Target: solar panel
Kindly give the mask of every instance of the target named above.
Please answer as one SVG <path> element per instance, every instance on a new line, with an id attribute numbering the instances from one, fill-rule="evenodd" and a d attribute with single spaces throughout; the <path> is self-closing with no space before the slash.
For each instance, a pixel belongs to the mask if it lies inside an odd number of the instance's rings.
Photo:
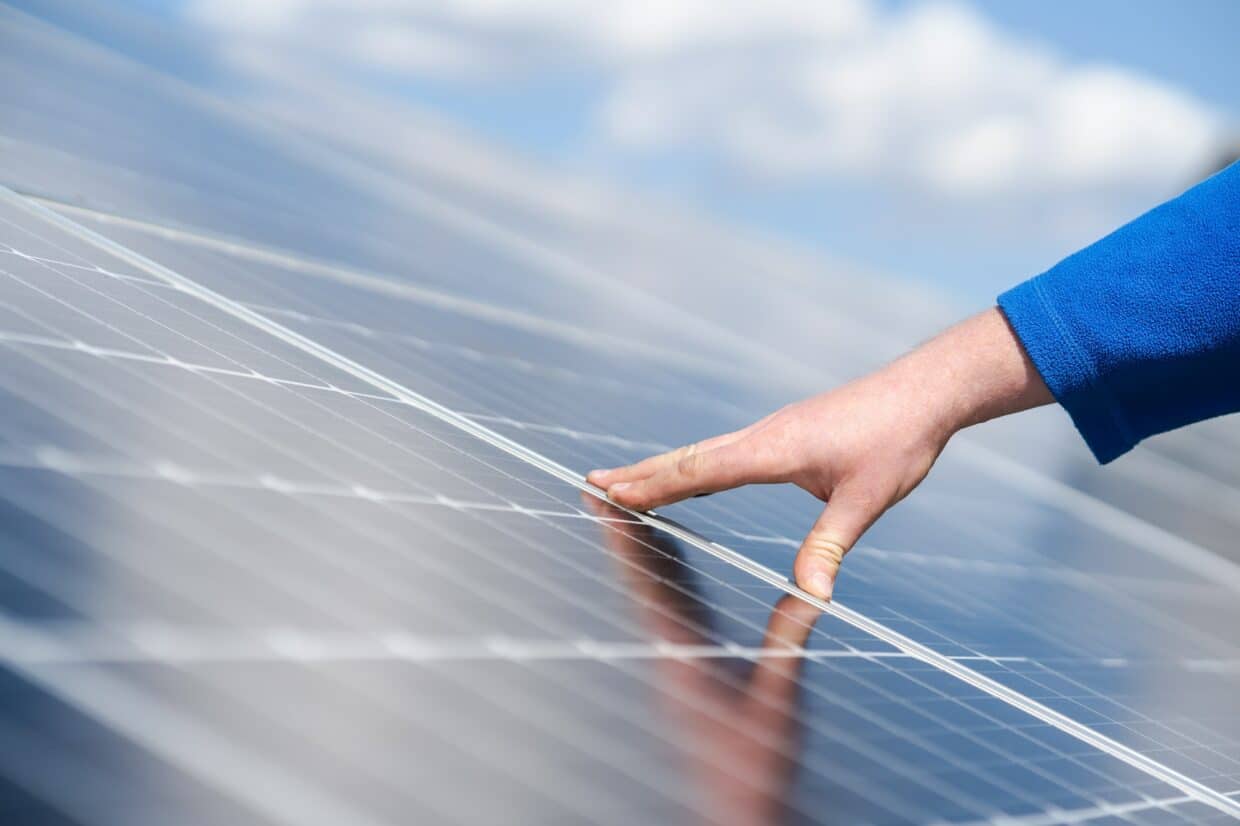
<path id="1" fill-rule="evenodd" d="M 93 85 L 143 91 L 144 106 L 189 113 L 197 129 L 247 140 L 272 177 L 241 182 L 216 164 L 142 162 L 73 136 L 65 111 L 123 122 L 51 78 L 80 74 L 83 44 L 8 12 L 5 38 L 49 96 L 3 88 L 22 157 L 79 157 L 76 207 L 52 165 L 0 164 L 10 188 L 0 190 L 0 536 L 0 656 L 9 700 L 0 719 L 0 765 L 8 814 L 53 822 L 220 822 L 595 821 L 1016 822 L 1225 820 L 1240 813 L 1236 567 L 1190 539 L 1173 535 L 971 438 L 953 446 L 923 490 L 885 518 L 851 556 L 831 606 L 805 599 L 782 574 L 813 511 L 797 491 L 758 488 L 695 500 L 646 517 L 601 504 L 580 473 L 747 423 L 805 375 L 728 335 L 659 328 L 679 312 L 593 277 L 570 278 L 461 220 L 326 174 L 201 102 L 91 53 Z M 848 371 L 854 352 L 826 349 L 821 381 Z M 318 228 L 363 206 L 383 221 Z"/>

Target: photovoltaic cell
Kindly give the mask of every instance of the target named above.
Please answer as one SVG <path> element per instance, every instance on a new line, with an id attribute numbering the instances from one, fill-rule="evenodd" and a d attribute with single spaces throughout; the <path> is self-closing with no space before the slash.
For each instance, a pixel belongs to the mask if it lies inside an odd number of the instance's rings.
<path id="1" fill-rule="evenodd" d="M 410 805 L 378 767 L 363 761 L 356 778 L 334 760 L 301 762 L 273 703 L 296 693 L 281 672 L 314 667 L 353 680 L 358 662 L 385 673 L 421 665 L 486 705 L 487 728 L 547 761 L 540 767 L 508 757 L 496 762 L 526 785 L 574 777 L 589 800 L 558 799 L 554 788 L 533 787 L 529 805 L 606 818 L 623 812 L 628 779 L 662 818 L 690 814 L 701 804 L 689 783 L 649 771 L 645 747 L 617 748 L 614 729 L 672 741 L 662 746 L 691 751 L 696 738 L 637 723 L 650 710 L 623 690 L 581 686 L 616 672 L 687 707 L 676 719 L 703 717 L 707 732 L 753 742 L 799 767 L 799 789 L 771 795 L 773 780 L 761 773 L 747 785 L 808 817 L 822 816 L 816 801 L 832 799 L 838 812 L 862 819 L 961 818 L 1172 799 L 1175 791 L 828 615 L 817 620 L 804 654 L 753 664 L 778 590 L 690 547 L 678 554 L 619 511 L 601 518 L 575 488 L 396 398 L 350 388 L 349 378 L 327 365 L 313 366 L 279 340 L 261 341 L 232 317 L 170 288 L 128 278 L 101 253 L 93 263 L 56 241 L 62 231 L 9 209 L 6 309 L 29 324 L 6 342 L 15 366 L 4 386 L 39 429 L 12 440 L 5 464 L 7 499 L 34 537 L 49 529 L 69 533 L 97 576 L 27 563 L 26 582 L 55 599 L 66 615 L 9 624 L 10 657 L 42 686 L 91 685 L 84 671 L 145 697 L 270 763 L 295 765 L 303 787 L 335 789 L 334 808 L 383 820 Z M 308 706 L 404 725 L 381 694 L 350 704 L 331 683 Z M 813 699 L 803 710 L 775 691 L 753 724 L 728 695 L 783 681 Z M 727 784 L 748 776 L 744 761 L 702 746 Z M 645 584 L 618 581 L 597 566 L 612 554 Z M 514 667 L 558 687 L 554 692 L 515 689 L 526 677 L 504 677 Z M 313 755 L 340 737 L 337 723 L 307 736 Z M 701 582 L 640 568 L 653 560 L 684 568 Z M 226 693 L 198 671 L 228 672 Z M 74 582 L 91 596 L 60 594 L 56 582 Z M 790 756 L 792 732 L 816 745 Z M 453 690 L 438 683 L 415 693 L 445 698 Z M 440 734 L 474 740 L 463 722 Z M 434 808 L 434 783 L 413 787 Z M 567 708 L 547 698 L 561 691 L 578 699 Z M 925 774 L 935 756 L 954 773 Z M 650 612 L 635 623 L 626 602 Z M 21 371 L 42 373 L 42 382 L 21 381 Z M 883 724 L 900 707 L 912 718 Z M 378 681 L 388 689 L 404 679 L 392 674 Z M 448 703 L 429 702 L 435 721 Z M 750 667 L 748 682 L 728 666 Z"/>
<path id="2" fill-rule="evenodd" d="M 912 638 L 951 656 L 1007 657 L 992 676 L 1020 691 L 1031 691 L 1065 713 L 1091 722 L 1139 750 L 1158 755 L 1228 791 L 1236 782 L 1237 733 L 1234 723 L 1212 718 L 1235 689 L 1234 643 L 1226 638 L 1235 609 L 1231 592 L 1188 572 L 1159 564 L 1157 579 L 1108 574 L 1144 552 L 1043 503 L 1025 503 L 999 479 L 955 466 L 949 453 L 928 494 L 889 516 L 874 532 L 876 544 L 854 553 L 840 597 Z M 374 326 L 304 311 L 280 312 L 281 297 L 313 300 L 316 292 L 297 290 L 293 272 L 277 274 L 215 282 L 224 290 L 237 290 L 302 332 L 452 404 L 473 418 L 577 470 L 631 460 L 668 445 L 653 441 L 655 427 L 645 424 L 663 411 L 678 410 L 674 418 L 706 432 L 720 432 L 744 423 L 725 397 L 717 400 L 702 390 L 685 400 L 629 397 L 620 378 L 590 385 L 588 372 L 557 374 L 527 358 L 521 374 L 491 361 L 485 348 L 461 353 L 396 331 L 402 319 L 416 330 L 454 327 L 435 317 L 443 312 L 407 302 L 385 311 L 368 307 Z M 797 543 L 796 531 L 806 520 L 804 505 L 782 491 L 728 495 L 667 510 L 670 514 L 775 569 L 784 568 Z M 1058 559 L 1013 537 L 1013 524 L 1065 524 L 1060 531 L 1073 548 Z M 1126 682 L 1193 684 L 1194 690 L 1123 702 Z M 647 367 L 603 353 L 589 355 L 609 378 Z M 890 576 L 892 565 L 908 566 L 929 576 Z M 483 348 L 488 331 L 499 342 L 505 333 L 480 327 L 476 348 Z M 319 307 L 356 306 L 357 302 L 323 299 Z M 230 269 L 213 261 L 202 270 L 216 275 Z M 131 231 L 126 242 L 141 248 L 142 237 Z M 573 353 L 564 352 L 556 368 L 573 363 Z M 1173 664 L 1162 653 L 1170 648 L 1178 654 Z M 351 289 L 332 282 L 332 291 Z"/>

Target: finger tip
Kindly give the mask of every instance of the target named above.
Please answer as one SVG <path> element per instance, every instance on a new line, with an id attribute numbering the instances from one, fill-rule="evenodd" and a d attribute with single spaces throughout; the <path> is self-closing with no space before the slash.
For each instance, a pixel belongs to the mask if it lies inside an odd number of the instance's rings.
<path id="1" fill-rule="evenodd" d="M 608 498 L 617 503 L 626 504 L 626 498 L 631 488 L 631 483 L 623 482 L 609 486 L 606 490 Z"/>
<path id="2" fill-rule="evenodd" d="M 800 583 L 801 587 L 810 594 L 820 599 L 829 600 L 833 597 L 834 579 L 826 570 L 812 570 Z"/>
<path id="3" fill-rule="evenodd" d="M 654 506 L 646 498 L 641 490 L 633 483 L 625 482 L 612 485 L 607 490 L 607 496 L 610 501 L 623 507 L 639 511 L 644 511 Z"/>
<path id="4" fill-rule="evenodd" d="M 585 477 L 588 483 L 597 485 L 601 487 L 601 483 L 610 471 L 605 469 L 596 469 L 588 472 Z"/>

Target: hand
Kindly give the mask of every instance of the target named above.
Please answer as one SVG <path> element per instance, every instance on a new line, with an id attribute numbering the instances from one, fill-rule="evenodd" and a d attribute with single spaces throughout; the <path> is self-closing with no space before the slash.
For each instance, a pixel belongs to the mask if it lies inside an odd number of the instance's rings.
<path id="1" fill-rule="evenodd" d="M 801 546 L 794 564 L 795 579 L 803 589 L 825 600 L 831 596 L 842 559 L 874 521 L 921 483 L 952 435 L 964 426 L 1054 400 L 999 310 L 993 308 L 966 321 L 877 372 L 826 393 L 792 404 L 745 428 L 616 469 L 591 471 L 587 481 L 606 490 L 611 501 L 640 511 L 688 498 L 752 483 L 793 482 L 827 504 Z"/>

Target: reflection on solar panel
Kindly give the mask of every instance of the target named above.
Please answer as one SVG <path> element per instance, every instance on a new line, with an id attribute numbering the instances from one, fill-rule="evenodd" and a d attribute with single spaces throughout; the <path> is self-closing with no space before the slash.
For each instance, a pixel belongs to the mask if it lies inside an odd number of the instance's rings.
<path id="1" fill-rule="evenodd" d="M 4 12 L 5 38 L 44 96 L 3 87 L 17 158 L 62 151 L 90 175 L 72 179 L 81 207 L 47 166 L 0 163 L 5 181 L 51 200 L 0 189 L 0 645 L 6 701 L 0 722 L 5 817 L 40 822 L 776 822 L 1210 822 L 1240 815 L 1240 682 L 1235 565 L 970 441 L 949 452 L 926 489 L 885 519 L 851 557 L 834 605 L 813 604 L 782 576 L 810 512 L 793 491 L 760 488 L 694 501 L 650 517 L 600 503 L 579 473 L 747 422 L 779 392 L 721 366 L 765 363 L 721 336 L 691 348 L 653 334 L 624 347 L 648 304 L 618 288 L 551 280 L 535 271 L 468 279 L 504 256 L 408 210 L 287 158 L 273 145 L 250 168 L 282 171 L 269 188 L 247 181 L 248 206 L 220 195 L 232 175 L 148 161 L 129 171 L 107 146 L 77 144 L 63 113 L 90 111 L 60 78 L 83 77 L 188 118 L 207 135 L 239 141 L 237 123 L 168 90 L 19 14 Z M 402 216 L 435 255 L 358 223 L 345 240 L 319 228 L 310 203 L 334 220 L 363 204 Z M 97 111 L 98 130 L 122 137 L 134 121 Z M 825 355 L 841 371 L 850 355 Z"/>

